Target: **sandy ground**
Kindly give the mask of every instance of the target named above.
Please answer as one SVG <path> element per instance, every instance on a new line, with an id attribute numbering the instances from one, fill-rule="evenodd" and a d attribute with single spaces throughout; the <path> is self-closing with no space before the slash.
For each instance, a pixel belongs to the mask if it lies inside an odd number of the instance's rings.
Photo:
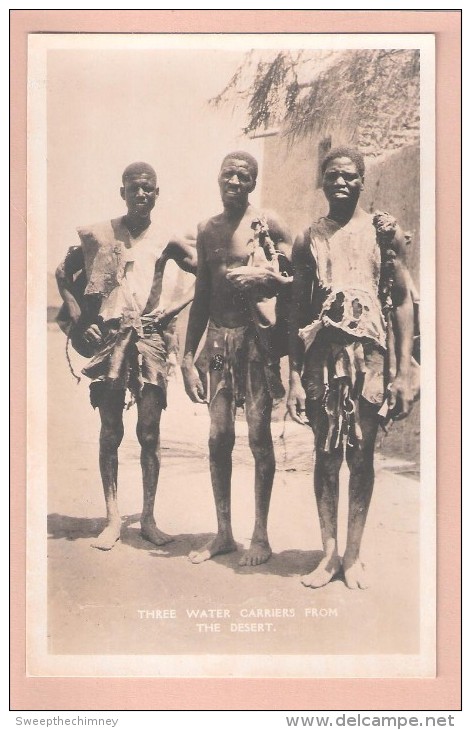
<path id="1" fill-rule="evenodd" d="M 208 469 L 207 447 L 208 417 L 205 408 L 193 405 L 185 395 L 179 378 L 172 380 L 169 391 L 169 406 L 162 420 L 162 464 L 156 508 L 157 525 L 176 539 L 161 550 L 140 538 L 138 522 L 142 499 L 138 444 L 135 437 L 135 408 L 125 414 L 125 437 L 120 450 L 119 500 L 125 527 L 120 541 L 110 553 L 92 549 L 89 542 L 103 527 L 104 506 L 97 461 L 99 416 L 89 405 L 86 378 L 77 386 L 68 369 L 64 354 L 65 338 L 54 325 L 49 325 L 49 427 L 48 576 L 50 653 L 64 654 L 334 654 L 415 654 L 419 646 L 418 584 L 419 578 L 419 481 L 404 475 L 414 470 L 406 461 L 378 456 L 376 485 L 364 540 L 364 559 L 369 567 L 372 587 L 364 591 L 350 591 L 339 578 L 319 590 L 306 589 L 298 576 L 313 569 L 320 558 L 320 534 L 312 487 L 312 437 L 310 431 L 281 419 L 273 423 L 277 465 L 269 523 L 273 555 L 269 562 L 257 568 L 239 568 L 240 551 L 196 566 L 187 560 L 188 551 L 203 544 L 215 530 L 215 515 Z M 248 545 L 253 525 L 253 471 L 243 414 L 238 419 L 233 475 L 233 527 L 241 551 Z M 198 609 L 226 611 L 217 616 L 190 617 L 187 612 Z M 233 630 L 235 624 L 258 624 L 257 631 Z M 265 617 L 247 616 L 251 609 L 270 609 Z M 169 618 L 151 618 L 153 611 L 168 611 Z M 345 487 L 341 495 L 341 519 L 345 519 Z M 273 616 L 273 609 L 286 609 L 285 616 Z M 74 354 L 74 365 L 79 371 L 82 360 Z"/>

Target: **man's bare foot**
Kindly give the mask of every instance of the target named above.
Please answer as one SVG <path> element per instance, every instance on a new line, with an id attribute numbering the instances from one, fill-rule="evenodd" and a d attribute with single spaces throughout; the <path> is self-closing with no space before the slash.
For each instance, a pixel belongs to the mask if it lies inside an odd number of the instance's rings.
<path id="1" fill-rule="evenodd" d="M 349 562 L 344 559 L 343 563 L 345 582 L 348 588 L 353 589 L 365 589 L 369 587 L 369 583 L 365 565 L 358 559 L 353 562 Z"/>
<path id="2" fill-rule="evenodd" d="M 141 522 L 141 536 L 146 540 L 157 546 L 162 546 L 174 539 L 173 537 L 163 532 L 156 527 L 155 521 L 151 520 Z"/>
<path id="3" fill-rule="evenodd" d="M 272 551 L 268 541 L 260 542 L 252 541 L 250 547 L 241 558 L 239 562 L 239 566 L 256 566 L 265 563 L 270 558 Z"/>
<path id="4" fill-rule="evenodd" d="M 334 576 L 338 573 L 341 567 L 341 562 L 339 556 L 334 556 L 328 559 L 324 557 L 314 571 L 301 577 L 301 582 L 307 587 L 314 588 L 318 588 L 323 586 L 330 582 Z"/>
<path id="5" fill-rule="evenodd" d="M 91 544 L 91 546 L 97 549 L 108 551 L 112 549 L 116 542 L 120 539 L 121 525 L 121 521 L 120 521 L 110 523 Z"/>
<path id="6" fill-rule="evenodd" d="M 214 539 L 209 542 L 199 551 L 192 551 L 188 556 L 190 561 L 195 564 L 198 564 L 210 559 L 214 556 L 220 554 L 224 554 L 238 550 L 235 541 L 231 538 L 227 538 L 217 535 Z"/>

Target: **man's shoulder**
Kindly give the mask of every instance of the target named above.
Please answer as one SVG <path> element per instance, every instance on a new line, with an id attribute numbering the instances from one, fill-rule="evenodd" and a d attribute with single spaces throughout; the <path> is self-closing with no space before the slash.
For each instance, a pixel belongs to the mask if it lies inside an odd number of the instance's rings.
<path id="1" fill-rule="evenodd" d="M 280 244 L 285 251 L 289 251 L 292 247 L 293 239 L 290 227 L 281 215 L 276 211 L 272 209 L 264 208 L 263 209 L 253 208 L 252 215 L 254 220 L 259 219 L 265 221 L 273 241 L 277 248 Z"/>
<path id="2" fill-rule="evenodd" d="M 298 231 L 295 238 L 295 243 L 297 247 L 310 247 L 311 243 L 311 237 L 315 236 L 321 233 L 325 232 L 326 226 L 325 218 L 321 216 L 321 218 L 314 220 L 311 224 L 304 228 Z"/>
<path id="3" fill-rule="evenodd" d="M 106 220 L 86 225 L 77 226 L 77 231 L 80 237 L 85 236 L 93 236 L 98 238 L 104 235 L 108 236 L 113 234 L 114 231 L 123 225 L 123 216 L 120 217 Z"/>
<path id="4" fill-rule="evenodd" d="M 281 215 L 276 211 L 270 208 L 259 208 L 254 206 L 249 209 L 250 215 L 254 220 L 258 219 L 265 220 L 269 228 L 275 229 L 286 229 L 287 227 Z"/>
<path id="5" fill-rule="evenodd" d="M 319 216 L 318 218 L 314 219 L 306 229 L 305 229 L 304 233 L 313 233 L 319 230 L 323 230 L 329 226 L 329 220 L 327 216 Z M 331 225 L 334 221 L 330 221 Z"/>
<path id="6" fill-rule="evenodd" d="M 213 216 L 209 217 L 198 223 L 197 229 L 199 234 L 205 234 L 210 233 L 213 228 L 219 226 L 223 220 L 223 214 L 221 213 Z"/>
<path id="7" fill-rule="evenodd" d="M 293 256 L 299 257 L 300 256 L 305 257 L 310 250 L 311 236 L 311 227 L 306 228 L 306 229 L 298 231 L 298 232 L 294 239 L 293 248 Z"/>

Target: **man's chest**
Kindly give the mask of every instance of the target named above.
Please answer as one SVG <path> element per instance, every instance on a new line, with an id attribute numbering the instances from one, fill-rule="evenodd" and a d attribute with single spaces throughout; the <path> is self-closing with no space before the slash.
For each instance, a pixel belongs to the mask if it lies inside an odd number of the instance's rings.
<path id="1" fill-rule="evenodd" d="M 359 230 L 353 228 L 345 228 L 330 232 L 326 236 L 326 231 L 318 232 L 314 230 L 311 235 L 311 252 L 314 258 L 318 275 L 323 285 L 328 287 L 339 288 L 343 286 L 365 286 L 369 289 L 377 285 L 380 268 L 380 252 L 377 244 L 373 225 Z"/>
<path id="2" fill-rule="evenodd" d="M 257 242 L 254 235 L 254 231 L 251 227 L 251 220 L 241 222 L 237 228 L 225 226 L 215 226 L 207 242 L 207 257 L 211 267 L 218 269 L 228 269 L 247 264 L 250 256 Z"/>

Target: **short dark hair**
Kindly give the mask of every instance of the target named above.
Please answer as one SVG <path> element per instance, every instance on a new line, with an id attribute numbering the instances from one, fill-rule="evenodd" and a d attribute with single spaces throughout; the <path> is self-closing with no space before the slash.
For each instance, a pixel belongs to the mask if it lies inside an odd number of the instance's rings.
<path id="1" fill-rule="evenodd" d="M 252 174 L 255 180 L 257 178 L 258 172 L 258 162 L 251 154 L 244 151 L 236 151 L 228 154 L 224 157 L 221 164 L 221 168 L 227 160 L 232 159 L 238 159 L 243 160 L 247 163 Z"/>
<path id="2" fill-rule="evenodd" d="M 143 173 L 153 177 L 157 181 L 157 176 L 155 171 L 153 167 L 149 164 L 145 162 L 135 162 L 128 165 L 125 169 L 122 174 L 122 180 L 123 186 L 126 179 L 139 174 Z"/>
<path id="3" fill-rule="evenodd" d="M 350 159 L 355 165 L 361 177 L 364 177 L 365 171 L 365 165 L 364 158 L 361 152 L 357 149 L 345 146 L 332 148 L 324 158 L 321 165 L 322 174 L 324 174 L 327 167 L 332 160 L 337 158 L 346 157 Z"/>

